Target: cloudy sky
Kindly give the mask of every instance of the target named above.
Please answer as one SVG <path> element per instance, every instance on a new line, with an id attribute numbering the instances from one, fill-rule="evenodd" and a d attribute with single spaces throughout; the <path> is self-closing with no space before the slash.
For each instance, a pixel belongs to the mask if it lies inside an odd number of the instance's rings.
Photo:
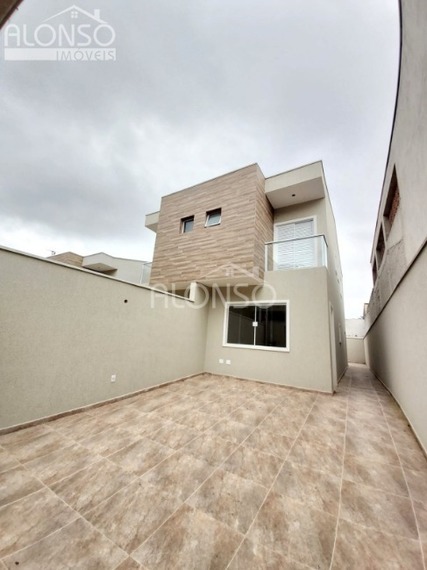
<path id="1" fill-rule="evenodd" d="M 151 260 L 155 235 L 144 227 L 145 214 L 159 209 L 161 196 L 257 161 L 266 177 L 322 158 L 337 223 L 343 269 L 347 317 L 359 317 L 371 291 L 370 251 L 389 142 L 396 91 L 399 34 L 397 0 L 339 0 L 126 0 L 85 0 L 76 4 L 87 11 L 101 10 L 101 16 L 115 31 L 116 62 L 59 62 L 3 61 L 4 29 L 1 34 L 0 77 L 0 245 L 44 256 L 70 250 L 84 255 L 101 251 L 119 256 Z M 11 22 L 30 33 L 47 18 L 71 6 L 68 0 L 25 0 Z"/>

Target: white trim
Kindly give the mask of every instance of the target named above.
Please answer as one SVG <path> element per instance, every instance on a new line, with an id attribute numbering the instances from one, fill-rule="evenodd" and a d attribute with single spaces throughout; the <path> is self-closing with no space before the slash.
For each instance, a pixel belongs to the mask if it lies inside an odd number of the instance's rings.
<path id="1" fill-rule="evenodd" d="M 302 218 L 292 219 L 286 221 L 276 222 L 274 224 L 274 241 L 278 241 L 277 238 L 277 227 L 280 226 L 287 224 L 303 222 L 304 221 L 313 220 L 313 236 L 317 235 L 317 215 L 313 215 L 311 216 L 307 216 Z"/>
<path id="2" fill-rule="evenodd" d="M 299 269 L 307 267 L 319 267 L 319 257 L 321 257 L 322 262 L 320 265 L 324 265 L 323 260 L 323 244 L 321 244 L 321 249 L 320 253 L 318 241 L 314 238 L 318 237 L 317 230 L 317 215 L 313 215 L 304 217 L 275 223 L 274 228 L 273 257 L 273 270 L 292 269 Z M 282 267 L 281 258 L 279 251 L 282 245 L 288 245 L 284 242 L 289 242 L 289 246 L 292 250 L 300 241 L 304 241 L 302 247 L 307 244 L 310 250 L 307 254 L 311 256 L 310 252 L 312 249 L 313 261 L 313 265 L 307 265 L 305 262 L 301 265 L 296 263 L 296 260 L 299 259 L 299 252 L 287 252 L 291 254 L 289 260 L 293 259 L 293 263 L 288 266 L 286 263 Z M 312 227 L 312 234 L 299 238 L 284 240 L 278 239 L 278 229 L 288 225 L 292 225 L 304 223 L 305 222 L 310 222 Z M 302 258 L 305 260 L 306 255 L 302 252 Z M 311 245 L 306 241 L 312 239 Z M 268 252 L 266 256 L 266 261 L 268 261 Z M 326 237 L 322 236 L 326 241 Z M 287 255 L 285 259 L 289 259 Z"/>
<path id="3" fill-rule="evenodd" d="M 209 227 L 213 227 L 221 224 L 222 214 L 222 209 L 221 207 L 219 208 L 215 208 L 206 212 L 205 227 L 205 228 Z M 217 211 L 219 211 L 219 221 L 214 223 L 208 224 L 209 216 L 212 213 Z"/>
<path id="4" fill-rule="evenodd" d="M 222 346 L 226 348 L 242 348 L 252 350 L 261 350 L 273 352 L 282 352 L 286 353 L 290 352 L 290 335 L 289 331 L 290 311 L 290 300 L 253 300 L 255 301 L 231 302 L 226 302 L 224 305 L 223 334 L 223 342 Z M 263 306 L 282 305 L 286 305 L 286 347 L 272 347 L 256 345 L 247 345 L 227 343 L 229 308 L 231 306 Z"/>

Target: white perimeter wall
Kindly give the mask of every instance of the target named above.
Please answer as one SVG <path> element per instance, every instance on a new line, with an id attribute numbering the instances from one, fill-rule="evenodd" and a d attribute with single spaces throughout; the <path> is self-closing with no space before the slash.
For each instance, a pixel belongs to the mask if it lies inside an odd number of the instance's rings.
<path id="1" fill-rule="evenodd" d="M 195 308 L 193 303 L 144 288 L 5 249 L 0 249 L 0 428 L 8 427 L 113 398 L 161 383 L 203 371 L 206 333 L 206 309 Z M 117 382 L 111 383 L 111 374 L 117 374 Z"/>

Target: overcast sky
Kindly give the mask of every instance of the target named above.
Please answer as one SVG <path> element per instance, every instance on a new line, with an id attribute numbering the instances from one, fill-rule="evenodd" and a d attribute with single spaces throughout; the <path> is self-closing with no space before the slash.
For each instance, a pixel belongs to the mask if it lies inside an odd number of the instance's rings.
<path id="1" fill-rule="evenodd" d="M 371 290 L 370 253 L 389 142 L 396 92 L 399 41 L 397 0 L 246 0 L 101 0 L 88 0 L 76 4 L 87 11 L 101 10 L 101 16 L 115 31 L 116 62 L 26 62 L 3 61 L 4 29 L 1 35 L 0 88 L 0 244 L 41 256 L 70 250 L 83 255 L 103 251 L 118 256 L 151 260 L 155 235 L 144 227 L 145 214 L 159 209 L 161 196 L 255 162 L 267 177 L 322 158 L 337 225 L 344 276 L 346 317 L 360 317 Z M 47 18 L 71 6 L 72 2 L 61 0 L 25 0 L 10 22 L 32 30 Z"/>

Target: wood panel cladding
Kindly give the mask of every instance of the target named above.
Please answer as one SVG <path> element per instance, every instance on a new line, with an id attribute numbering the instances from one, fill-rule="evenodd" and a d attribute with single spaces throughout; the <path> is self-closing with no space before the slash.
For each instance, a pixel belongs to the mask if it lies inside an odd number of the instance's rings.
<path id="1" fill-rule="evenodd" d="M 150 283 L 152 285 L 163 284 L 170 288 L 175 284 L 189 283 L 193 281 L 207 282 L 210 276 L 219 279 L 227 277 L 230 264 L 250 273 L 259 273 L 262 278 L 264 267 L 264 243 L 273 239 L 273 213 L 264 191 L 264 177 L 258 165 L 254 164 L 187 189 L 175 193 L 162 198 Z M 206 212 L 221 208 L 221 224 L 205 228 Z M 194 215 L 194 225 L 192 230 L 187 233 L 181 233 L 181 220 Z"/>

